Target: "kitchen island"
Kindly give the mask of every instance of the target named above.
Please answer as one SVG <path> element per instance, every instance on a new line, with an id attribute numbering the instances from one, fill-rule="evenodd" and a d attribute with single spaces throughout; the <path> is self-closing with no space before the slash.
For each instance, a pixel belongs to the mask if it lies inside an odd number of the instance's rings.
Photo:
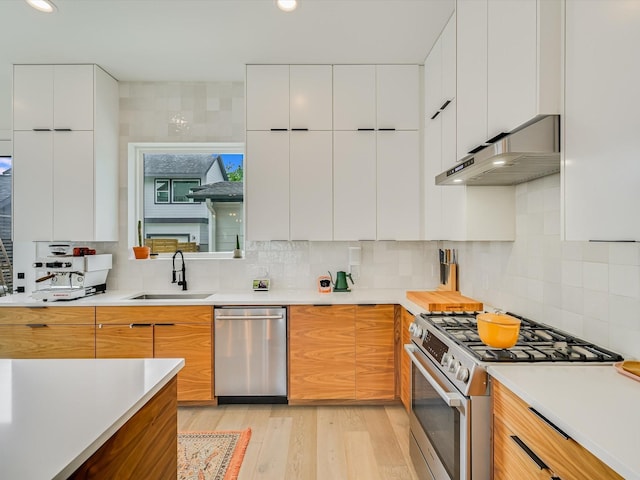
<path id="1" fill-rule="evenodd" d="M 159 359 L 57 360 L 0 360 L 0 479 L 124 478 L 124 474 L 133 473 L 144 462 L 147 473 L 167 469 L 176 464 L 177 426 L 176 375 L 185 363 L 182 359 Z M 162 473 L 152 478 L 172 478 Z M 171 473 L 174 479 L 177 471 L 175 465 Z"/>

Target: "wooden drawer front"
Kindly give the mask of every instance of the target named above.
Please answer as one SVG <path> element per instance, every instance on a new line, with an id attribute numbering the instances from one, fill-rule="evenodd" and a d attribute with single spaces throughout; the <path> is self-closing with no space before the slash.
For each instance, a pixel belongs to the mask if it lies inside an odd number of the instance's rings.
<path id="1" fill-rule="evenodd" d="M 354 399 L 355 392 L 355 307 L 350 305 L 321 307 L 307 306 L 290 306 L 289 347 L 290 390 L 289 398 L 302 400 L 323 399 Z"/>
<path id="2" fill-rule="evenodd" d="M 356 336 L 358 343 L 372 345 L 393 345 L 394 341 L 393 331 L 394 325 L 394 305 L 388 305 L 364 306 L 358 305 L 356 308 Z"/>
<path id="3" fill-rule="evenodd" d="M 211 400 L 213 395 L 212 380 L 212 325 L 154 325 L 154 358 L 185 358 L 185 366 L 178 374 L 178 400 Z"/>
<path id="4" fill-rule="evenodd" d="M 20 325 L 29 324 L 89 324 L 93 325 L 95 322 L 95 307 L 8 307 L 4 308 L 0 308 L 0 324 L 16 324 Z"/>
<path id="5" fill-rule="evenodd" d="M 87 325 L 50 325 L 38 327 L 31 327 L 24 325 L 0 325 L 0 358 L 95 358 L 95 327 Z"/>
<path id="6" fill-rule="evenodd" d="M 528 405 L 516 395 L 498 382 L 493 381 L 493 390 L 494 414 L 498 418 L 533 450 L 538 453 L 541 459 L 560 477 L 564 480 L 584 480 L 591 479 L 595 480 L 618 479 L 622 478 L 588 451 L 572 439 L 566 439 L 529 409 Z"/>
<path id="7" fill-rule="evenodd" d="M 153 326 L 151 325 L 130 327 L 129 325 L 104 325 L 96 329 L 96 358 L 153 358 Z"/>
<path id="8" fill-rule="evenodd" d="M 494 419 L 493 444 L 494 451 L 493 466 L 493 480 L 549 480 L 553 477 L 553 473 L 549 469 L 540 468 L 532 459 L 511 437 L 515 434 L 508 429 L 500 419 Z"/>
<path id="9" fill-rule="evenodd" d="M 103 324 L 157 323 L 211 324 L 213 307 L 209 306 L 136 306 L 127 307 L 116 306 L 112 307 L 96 307 L 96 324 Z"/>

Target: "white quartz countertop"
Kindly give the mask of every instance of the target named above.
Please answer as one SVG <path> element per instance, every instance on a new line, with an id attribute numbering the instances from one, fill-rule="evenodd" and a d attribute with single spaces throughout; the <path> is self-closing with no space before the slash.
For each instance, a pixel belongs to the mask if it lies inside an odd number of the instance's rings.
<path id="1" fill-rule="evenodd" d="M 584 447 L 626 479 L 640 479 L 640 382 L 619 374 L 612 365 L 604 366 L 542 366 L 530 365 L 498 365 L 488 367 L 489 374 L 503 384 L 546 417 Z"/>
<path id="2" fill-rule="evenodd" d="M 26 480 L 67 478 L 169 381 L 184 365 L 184 359 L 124 359 L 94 360 L 0 360 L 0 478 Z"/>
<path id="3" fill-rule="evenodd" d="M 406 289 L 359 289 L 355 288 L 350 292 L 341 292 L 322 294 L 310 289 L 290 290 L 283 289 L 266 291 L 232 290 L 213 292 L 207 292 L 196 290 L 190 290 L 183 292 L 178 289 L 169 291 L 111 291 L 70 301 L 64 301 L 44 302 L 40 300 L 36 300 L 26 294 L 16 294 L 0 297 L 0 307 L 15 306 L 45 306 L 49 307 L 70 306 L 124 306 L 157 305 L 279 305 L 340 304 L 399 304 L 406 308 L 414 314 L 422 313 L 427 310 L 406 299 Z M 132 300 L 131 298 L 145 293 L 160 294 L 186 295 L 212 293 L 204 298 L 178 298 L 151 300 Z M 426 288 L 414 290 L 430 290 Z"/>

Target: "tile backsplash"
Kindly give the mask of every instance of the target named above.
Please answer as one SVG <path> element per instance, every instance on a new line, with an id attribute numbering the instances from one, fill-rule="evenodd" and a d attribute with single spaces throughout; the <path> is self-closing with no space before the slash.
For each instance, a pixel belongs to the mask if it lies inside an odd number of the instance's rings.
<path id="1" fill-rule="evenodd" d="M 315 288 L 317 275 L 348 269 L 349 246 L 360 246 L 362 250 L 361 264 L 354 271 L 358 288 L 434 289 L 437 285 L 437 248 L 458 248 L 460 265 L 459 286 L 463 293 L 491 305 L 547 323 L 631 357 L 640 358 L 640 248 L 637 244 L 560 242 L 560 175 L 554 175 L 517 186 L 516 200 L 516 242 L 247 242 L 244 260 L 187 260 L 187 274 L 191 290 L 250 289 L 250 279 L 269 274 L 274 288 Z M 244 87 L 242 82 L 214 83 L 121 82 L 120 169 L 120 243 L 102 245 L 102 250 L 114 253 L 114 267 L 108 279 L 110 289 L 171 289 L 171 263 L 165 260 L 138 262 L 129 259 L 127 243 L 127 146 L 129 142 L 244 142 Z"/>

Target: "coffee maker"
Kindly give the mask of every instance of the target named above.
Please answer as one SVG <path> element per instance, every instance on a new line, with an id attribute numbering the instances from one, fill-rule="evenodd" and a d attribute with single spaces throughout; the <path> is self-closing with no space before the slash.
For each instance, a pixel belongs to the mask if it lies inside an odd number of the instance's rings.
<path id="1" fill-rule="evenodd" d="M 95 250 L 84 248 L 62 249 L 57 245 L 51 247 L 50 254 L 45 257 L 37 258 L 33 265 L 36 270 L 35 290 L 30 295 L 35 299 L 40 299 L 44 301 L 71 300 L 106 291 L 106 279 L 109 271 L 112 267 L 112 254 L 95 254 Z"/>

